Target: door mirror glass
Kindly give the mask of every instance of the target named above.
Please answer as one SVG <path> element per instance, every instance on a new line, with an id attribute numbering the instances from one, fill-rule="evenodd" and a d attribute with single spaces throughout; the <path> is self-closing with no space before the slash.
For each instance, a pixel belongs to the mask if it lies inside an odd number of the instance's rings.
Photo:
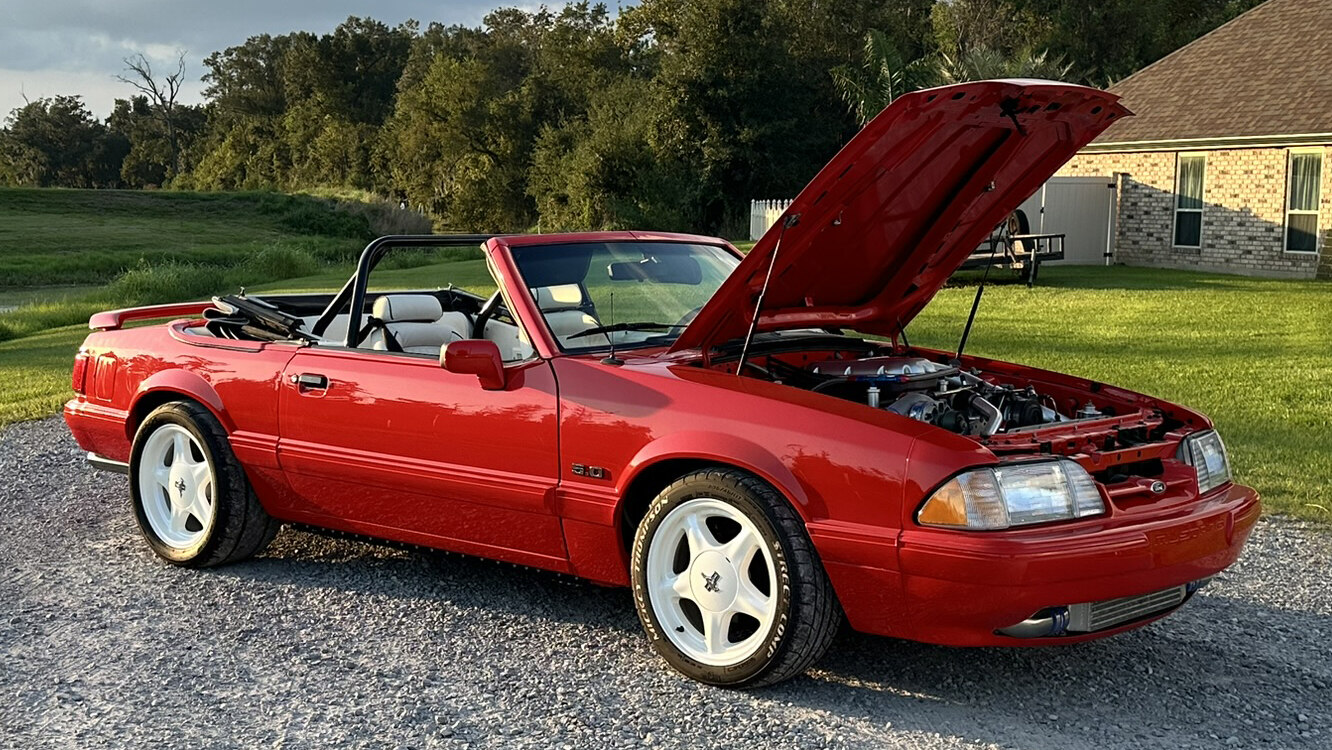
<path id="1" fill-rule="evenodd" d="M 505 388 L 506 380 L 502 359 L 497 345 L 490 340 L 470 339 L 448 343 L 441 352 L 441 367 L 450 373 L 476 375 L 483 389 L 490 390 L 501 390 Z"/>

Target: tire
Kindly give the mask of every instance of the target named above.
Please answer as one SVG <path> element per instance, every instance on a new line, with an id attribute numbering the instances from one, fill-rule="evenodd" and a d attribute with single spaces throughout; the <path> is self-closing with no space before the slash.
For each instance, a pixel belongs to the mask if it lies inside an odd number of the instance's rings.
<path id="1" fill-rule="evenodd" d="M 710 469 L 685 475 L 656 496 L 636 530 L 631 555 L 631 580 L 638 616 L 654 649 L 677 670 L 695 680 L 716 686 L 752 688 L 773 684 L 803 673 L 826 653 L 843 619 L 835 595 L 799 516 L 780 494 L 759 478 L 738 470 Z"/>
<path id="2" fill-rule="evenodd" d="M 265 512 L 230 446 L 224 428 L 206 408 L 192 401 L 176 401 L 159 406 L 142 422 L 134 438 L 130 460 L 131 505 L 142 534 L 157 555 L 175 565 L 194 568 L 214 566 L 244 560 L 267 548 L 281 525 Z"/>

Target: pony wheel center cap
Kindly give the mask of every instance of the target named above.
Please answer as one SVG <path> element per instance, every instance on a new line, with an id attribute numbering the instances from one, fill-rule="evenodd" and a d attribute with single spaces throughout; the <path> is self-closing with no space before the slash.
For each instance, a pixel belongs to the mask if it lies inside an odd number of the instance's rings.
<path id="1" fill-rule="evenodd" d="M 709 550 L 699 555 L 690 566 L 688 574 L 694 601 L 703 609 L 714 612 L 728 611 L 735 598 L 737 589 L 738 574 L 733 564 L 719 552 Z"/>

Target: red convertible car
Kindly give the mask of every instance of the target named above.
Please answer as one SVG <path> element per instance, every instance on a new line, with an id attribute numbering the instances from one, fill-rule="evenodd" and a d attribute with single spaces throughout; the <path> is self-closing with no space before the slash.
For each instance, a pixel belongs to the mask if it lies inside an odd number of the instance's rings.
<path id="1" fill-rule="evenodd" d="M 1205 416 L 1183 407 L 1096 381 L 908 343 L 906 328 L 982 238 L 1075 152 L 1126 111 L 1108 92 L 1048 81 L 988 81 L 916 92 L 900 98 L 862 130 L 811 183 L 746 257 L 720 239 L 646 231 L 524 236 L 390 237 L 370 243 L 345 287 L 331 295 L 234 295 L 212 301 L 98 313 L 75 361 L 65 419 L 93 465 L 128 473 L 133 512 L 149 546 L 172 564 L 201 567 L 237 561 L 262 551 L 282 523 L 294 523 L 510 561 L 632 589 L 642 623 L 655 650 L 685 675 L 718 685 L 759 686 L 802 673 L 824 653 L 844 616 L 859 631 L 944 645 L 1071 644 L 1135 628 L 1173 611 L 1238 556 L 1260 512 L 1257 493 L 1233 482 L 1224 446 Z M 395 248 L 460 243 L 480 244 L 499 290 L 487 298 L 429 278 L 417 289 L 384 291 L 376 281 L 376 264 Z"/>

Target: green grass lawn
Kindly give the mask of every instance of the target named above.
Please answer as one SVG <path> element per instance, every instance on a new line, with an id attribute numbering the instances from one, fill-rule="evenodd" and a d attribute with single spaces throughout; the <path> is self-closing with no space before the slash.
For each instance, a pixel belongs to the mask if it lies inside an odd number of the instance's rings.
<path id="1" fill-rule="evenodd" d="M 154 264 L 169 262 L 228 267 L 265 248 L 284 242 L 324 256 L 329 260 L 353 258 L 370 233 L 365 220 L 334 209 L 331 203 L 309 197 L 264 193 L 219 193 L 118 191 L 0 188 L 0 289 L 41 285 L 106 284 L 116 275 L 143 262 Z"/>

